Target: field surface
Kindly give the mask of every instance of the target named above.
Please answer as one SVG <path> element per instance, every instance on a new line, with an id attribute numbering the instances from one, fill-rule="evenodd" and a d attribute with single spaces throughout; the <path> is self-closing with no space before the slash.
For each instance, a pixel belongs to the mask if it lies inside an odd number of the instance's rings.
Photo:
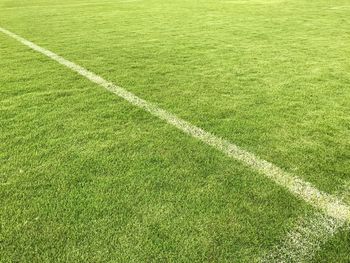
<path id="1" fill-rule="evenodd" d="M 0 262 L 312 262 L 350 263 L 350 217 L 340 219 L 324 210 L 321 204 L 289 189 L 289 180 L 284 186 L 270 179 L 252 164 L 242 162 L 213 147 L 108 91 L 80 74 L 16 40 L 3 30 L 8 30 L 88 70 L 187 122 L 231 143 L 261 159 L 265 160 L 325 195 L 329 195 L 346 208 L 350 205 L 350 2 L 345 0 L 24 0 L 0 0 L 0 140 Z"/>

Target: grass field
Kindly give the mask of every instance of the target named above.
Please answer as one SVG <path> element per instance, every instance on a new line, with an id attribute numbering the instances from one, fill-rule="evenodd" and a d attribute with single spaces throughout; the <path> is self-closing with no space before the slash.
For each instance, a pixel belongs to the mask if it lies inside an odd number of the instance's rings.
<path id="1" fill-rule="evenodd" d="M 322 204 L 290 190 L 288 181 L 282 186 L 267 177 L 252 164 L 242 162 L 215 148 L 119 97 L 50 58 L 32 49 L 5 33 L 0 34 L 0 262 L 277 262 L 350 263 L 350 217 L 341 220 L 323 209 Z M 269 162 L 347 207 L 350 202 L 350 2 L 346 0 L 44 0 L 0 0 L 0 27 L 55 53 L 170 113 Z"/>

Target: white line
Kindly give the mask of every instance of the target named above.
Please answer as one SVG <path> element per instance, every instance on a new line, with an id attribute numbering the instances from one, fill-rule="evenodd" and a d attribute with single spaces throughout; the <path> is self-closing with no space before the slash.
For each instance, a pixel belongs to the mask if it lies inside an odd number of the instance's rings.
<path id="1" fill-rule="evenodd" d="M 344 226 L 345 222 L 316 212 L 315 214 L 305 219 L 300 218 L 296 225 L 292 230 L 288 232 L 287 236 L 282 240 L 281 244 L 273 248 L 273 250 L 261 260 L 261 263 L 269 263 L 273 262 L 284 263 L 293 263 L 310 262 L 322 245 L 326 243 L 328 239 L 333 236 Z"/>
<path id="2" fill-rule="evenodd" d="M 1 32 L 15 39 L 30 48 L 44 55 L 74 71 L 86 78 L 129 102 L 135 106 L 145 110 L 177 128 L 187 134 L 211 146 L 224 153 L 230 157 L 239 161 L 269 178 L 277 184 L 289 190 L 294 195 L 302 199 L 313 206 L 321 210 L 328 215 L 342 221 L 346 221 L 350 220 L 350 211 L 348 206 L 336 198 L 318 190 L 314 186 L 291 174 L 284 171 L 275 165 L 262 159 L 255 155 L 224 139 L 218 137 L 195 126 L 184 120 L 179 118 L 173 114 L 166 111 L 149 102 L 138 97 L 132 93 L 106 80 L 92 72 L 70 61 L 15 34 L 1 27 L 0 28 Z"/>

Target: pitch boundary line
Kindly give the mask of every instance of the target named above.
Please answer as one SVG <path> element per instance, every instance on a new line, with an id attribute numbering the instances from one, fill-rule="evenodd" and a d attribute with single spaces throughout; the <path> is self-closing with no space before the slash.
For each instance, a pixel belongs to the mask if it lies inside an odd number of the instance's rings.
<path id="1" fill-rule="evenodd" d="M 262 159 L 254 154 L 245 150 L 234 144 L 226 140 L 216 136 L 204 130 L 145 100 L 140 98 L 127 90 L 110 82 L 90 71 L 34 43 L 12 32 L 0 27 L 1 32 L 14 39 L 33 50 L 38 52 L 79 74 L 94 83 L 102 87 L 127 101 L 133 105 L 146 111 L 180 130 L 185 133 L 220 151 L 230 157 L 241 162 L 247 166 L 264 175 L 279 185 L 289 190 L 292 194 L 308 203 L 314 207 L 321 210 L 327 215 L 342 221 L 350 221 L 350 208 L 340 200 L 335 197 L 321 191 L 311 184 L 283 170 L 272 163 Z"/>

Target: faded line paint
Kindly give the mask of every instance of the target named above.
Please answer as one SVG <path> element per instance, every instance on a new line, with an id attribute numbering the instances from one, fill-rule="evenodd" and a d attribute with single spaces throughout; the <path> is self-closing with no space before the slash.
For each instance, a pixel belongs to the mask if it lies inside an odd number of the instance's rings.
<path id="1" fill-rule="evenodd" d="M 287 234 L 280 244 L 274 247 L 271 252 L 262 259 L 260 263 L 269 263 L 273 262 L 286 263 L 293 263 L 310 262 L 320 248 L 333 236 L 344 227 L 346 222 L 328 216 L 317 212 L 310 216 L 304 218 L 300 218 L 295 226 Z"/>
<path id="2" fill-rule="evenodd" d="M 278 245 L 274 246 L 270 252 L 264 256 L 260 262 L 261 263 L 279 262 L 281 263 L 286 262 L 291 263 L 310 262 L 323 245 L 327 243 L 329 239 L 339 232 L 346 230 L 344 229 L 350 230 L 350 226 L 349 222 L 335 219 L 327 216 L 319 212 L 316 212 L 311 215 L 307 215 L 303 218 L 302 216 L 295 225 L 280 242 Z M 337 195 L 343 199 L 350 195 L 350 183 L 343 185 L 343 191 Z"/>

